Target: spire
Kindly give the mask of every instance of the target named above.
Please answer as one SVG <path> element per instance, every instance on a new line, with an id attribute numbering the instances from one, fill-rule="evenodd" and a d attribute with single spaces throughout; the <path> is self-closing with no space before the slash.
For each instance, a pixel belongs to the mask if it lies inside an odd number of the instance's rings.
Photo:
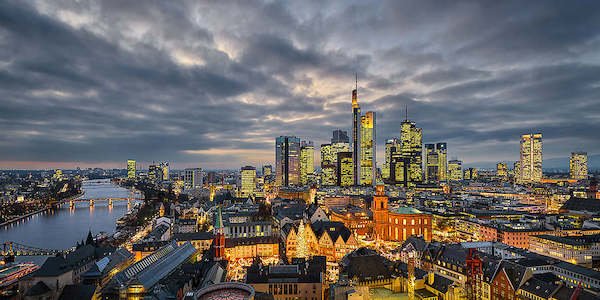
<path id="1" fill-rule="evenodd" d="M 215 229 L 219 229 L 223 228 L 223 223 L 222 219 L 221 206 L 218 207 L 217 215 L 214 227 Z"/>
<path id="2" fill-rule="evenodd" d="M 405 106 L 405 120 L 409 121 L 408 120 L 408 111 L 407 113 L 408 109 L 408 105 L 406 103 Z"/>
<path id="3" fill-rule="evenodd" d="M 355 72 L 355 88 L 352 92 L 352 106 L 353 108 L 357 108 L 358 107 L 357 98 L 357 75 Z"/>

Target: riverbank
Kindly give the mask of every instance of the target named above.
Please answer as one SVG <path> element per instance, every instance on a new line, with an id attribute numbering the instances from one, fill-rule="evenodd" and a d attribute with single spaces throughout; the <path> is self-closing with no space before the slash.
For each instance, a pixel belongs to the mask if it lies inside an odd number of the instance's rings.
<path id="1" fill-rule="evenodd" d="M 49 205 L 43 208 L 26 214 L 18 217 L 16 217 L 0 224 L 0 228 L 2 226 L 9 225 L 39 213 L 45 212 L 55 207 L 53 205 Z M 86 193 L 83 190 L 81 192 L 76 195 L 67 198 L 63 200 L 58 204 L 59 206 L 64 203 L 65 203 L 82 196 Z"/>

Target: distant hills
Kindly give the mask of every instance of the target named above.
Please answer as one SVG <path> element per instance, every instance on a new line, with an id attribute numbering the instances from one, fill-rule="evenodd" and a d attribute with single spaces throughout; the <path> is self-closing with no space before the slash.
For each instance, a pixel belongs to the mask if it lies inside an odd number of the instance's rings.
<path id="1" fill-rule="evenodd" d="M 569 170 L 569 157 L 553 158 L 543 159 L 543 169 L 560 169 Z M 475 163 L 465 164 L 464 168 L 492 169 L 495 169 L 497 162 L 473 162 Z M 600 154 L 596 154 L 594 155 L 588 155 L 588 170 L 596 170 L 600 169 Z M 514 162 L 512 161 L 507 163 L 508 168 L 512 168 Z"/>

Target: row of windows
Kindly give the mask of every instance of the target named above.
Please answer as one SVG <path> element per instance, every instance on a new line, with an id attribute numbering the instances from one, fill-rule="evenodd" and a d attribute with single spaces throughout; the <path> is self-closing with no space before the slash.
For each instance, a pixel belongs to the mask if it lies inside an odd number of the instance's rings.
<path id="1" fill-rule="evenodd" d="M 428 219 L 418 219 L 418 225 L 422 225 L 423 224 L 427 225 L 428 223 Z M 392 218 L 389 218 L 389 222 L 392 223 L 399 224 L 399 218 L 394 218 L 393 220 L 395 221 L 392 221 Z M 407 219 L 401 219 L 401 221 L 403 225 L 407 225 Z M 411 225 L 415 225 L 416 224 L 415 219 L 411 219 L 410 221 Z"/>

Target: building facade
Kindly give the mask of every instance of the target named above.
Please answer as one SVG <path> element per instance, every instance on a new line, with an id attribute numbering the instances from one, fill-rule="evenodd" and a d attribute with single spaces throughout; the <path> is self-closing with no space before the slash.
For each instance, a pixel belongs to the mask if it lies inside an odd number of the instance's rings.
<path id="1" fill-rule="evenodd" d="M 362 185 L 373 185 L 376 181 L 376 113 L 371 111 L 361 117 L 361 147 L 360 162 L 361 172 L 360 170 L 361 177 L 360 181 Z"/>
<path id="2" fill-rule="evenodd" d="M 303 185 L 307 185 L 314 174 L 314 144 L 310 141 L 302 141 L 300 151 L 300 183 Z"/>
<path id="3" fill-rule="evenodd" d="M 570 156 L 570 178 L 578 179 L 579 180 L 583 179 L 587 179 L 588 175 L 588 171 L 587 152 L 572 152 Z"/>
<path id="4" fill-rule="evenodd" d="M 449 181 L 459 181 L 463 180 L 462 163 L 462 161 L 458 160 L 452 160 L 448 162 L 448 176 Z"/>
<path id="5" fill-rule="evenodd" d="M 521 135 L 520 144 L 520 181 L 526 183 L 537 183 L 541 182 L 542 176 L 542 136 L 541 132 L 536 134 L 527 134 Z"/>
<path id="6" fill-rule="evenodd" d="M 279 186 L 298 185 L 300 182 L 300 139 L 293 136 L 281 136 L 276 139 L 276 155 L 275 159 L 276 163 L 276 176 L 275 183 Z"/>
<path id="7" fill-rule="evenodd" d="M 202 188 L 203 186 L 203 173 L 201 168 L 186 168 L 184 171 L 184 185 L 185 189 L 193 189 Z"/>
<path id="8" fill-rule="evenodd" d="M 242 197 L 246 197 L 250 196 L 254 194 L 255 186 L 256 172 L 256 168 L 251 166 L 246 166 L 241 168 L 241 187 L 240 191 Z"/>
<path id="9" fill-rule="evenodd" d="M 136 161 L 134 160 L 127 160 L 127 175 L 128 179 L 135 179 L 136 177 Z"/>

